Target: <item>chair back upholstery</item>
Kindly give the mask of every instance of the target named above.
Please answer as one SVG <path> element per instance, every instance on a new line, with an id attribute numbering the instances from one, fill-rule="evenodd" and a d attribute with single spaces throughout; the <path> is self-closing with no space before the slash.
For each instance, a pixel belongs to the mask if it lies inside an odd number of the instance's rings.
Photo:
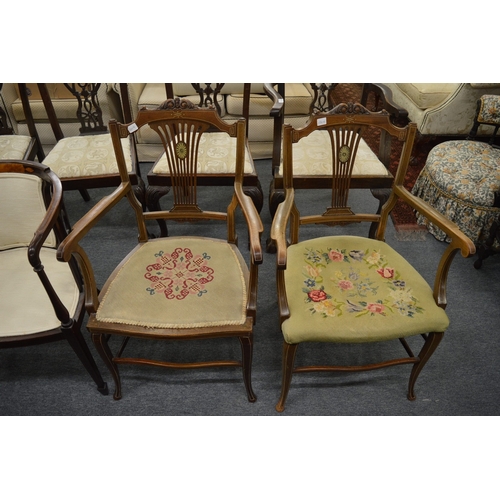
<path id="1" fill-rule="evenodd" d="M 16 168 L 15 163 L 0 163 L 0 213 L 2 213 L 2 223 L 0 227 L 0 250 L 19 247 L 29 247 L 34 235 L 47 213 L 47 198 L 44 194 L 43 178 L 36 175 L 26 175 L 26 170 L 21 167 Z M 55 235 L 52 230 L 42 245 L 54 248 L 57 243 Z"/>
<path id="2" fill-rule="evenodd" d="M 489 142 L 493 146 L 500 126 L 500 95 L 483 95 L 477 102 L 476 114 L 475 116 L 473 125 L 469 134 L 468 139 L 474 139 L 477 135 L 478 130 L 481 125 L 493 126 L 493 128 Z"/>

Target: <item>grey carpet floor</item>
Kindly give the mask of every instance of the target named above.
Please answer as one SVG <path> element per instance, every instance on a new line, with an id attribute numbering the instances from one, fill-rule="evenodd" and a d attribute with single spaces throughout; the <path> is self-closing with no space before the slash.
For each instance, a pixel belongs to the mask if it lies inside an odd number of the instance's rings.
<path id="1" fill-rule="evenodd" d="M 0 416 L 31 415 L 124 415 L 279 416 L 274 408 L 280 393 L 281 352 L 282 338 L 279 327 L 275 281 L 275 256 L 266 253 L 259 274 L 258 317 L 254 333 L 253 386 L 258 400 L 252 404 L 247 401 L 240 370 L 235 368 L 177 371 L 160 368 L 121 366 L 123 397 L 119 402 L 99 393 L 69 346 L 64 342 L 0 351 Z M 440 346 L 421 374 L 416 387 L 417 400 L 410 403 L 405 396 L 410 367 L 405 365 L 371 372 L 343 374 L 299 374 L 294 376 L 284 416 L 463 416 L 498 415 L 500 410 L 500 372 L 497 365 L 500 349 L 498 300 L 500 285 L 500 256 L 494 256 L 484 262 L 482 269 L 474 269 L 472 260 L 457 256 L 451 268 L 448 286 L 448 314 L 452 323 Z M 133 213 L 124 201 L 86 237 L 84 245 L 94 265 L 98 284 L 102 285 L 108 274 L 136 242 Z M 168 359 L 197 359 L 222 353 L 239 358 L 239 343 L 233 339 L 212 341 L 167 344 L 159 342 L 148 344 L 133 340 L 128 348 Z M 399 235 L 390 223 L 386 240 L 408 259 L 430 281 L 445 245 L 424 232 L 413 235 Z M 331 359 L 352 364 L 385 355 L 393 350 L 400 351 L 399 342 L 393 345 L 309 345 L 298 348 L 299 362 L 321 362 Z M 86 204 L 77 192 L 66 192 L 65 199 L 71 222 L 75 222 L 110 189 L 91 191 L 92 200 Z M 202 202 L 225 205 L 226 188 L 210 188 L 201 192 Z M 372 208 L 376 202 L 367 191 L 352 192 L 351 203 L 354 208 Z M 270 181 L 270 161 L 261 159 L 256 164 L 265 193 Z M 103 376 L 113 391 L 113 380 L 91 343 L 89 333 L 83 330 Z M 213 236 L 223 234 L 224 228 L 212 223 L 198 224 L 201 234 Z M 265 227 L 264 241 L 268 235 L 271 221 L 266 200 L 261 216 Z M 306 207 L 326 201 L 320 192 L 303 200 Z M 366 226 L 346 226 L 339 231 L 366 235 Z M 181 234 L 186 229 L 181 224 L 173 223 L 169 227 L 172 234 Z M 247 247 L 246 235 L 243 231 L 240 235 L 240 247 L 244 253 Z M 151 223 L 150 230 L 157 232 L 156 223 Z M 315 227 L 305 231 L 328 230 Z"/>

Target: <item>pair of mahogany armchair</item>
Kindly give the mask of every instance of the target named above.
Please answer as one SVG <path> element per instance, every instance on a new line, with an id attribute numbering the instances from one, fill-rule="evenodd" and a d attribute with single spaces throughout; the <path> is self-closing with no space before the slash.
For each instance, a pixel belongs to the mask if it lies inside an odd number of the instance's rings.
<path id="1" fill-rule="evenodd" d="M 221 120 L 215 108 L 205 108 L 175 97 L 164 102 L 157 110 L 141 109 L 132 122 L 119 123 L 113 120 L 108 124 L 121 184 L 114 191 L 97 202 L 61 242 L 56 253 L 60 262 L 77 261 L 83 278 L 88 324 L 94 344 L 115 381 L 114 399 L 122 398 L 119 364 L 145 364 L 175 368 L 205 368 L 213 366 L 241 366 L 248 401 L 256 401 L 251 381 L 254 324 L 257 318 L 258 268 L 264 258 L 261 240 L 264 228 L 256 205 L 245 191 L 246 125 L 244 118 L 230 125 Z M 276 250 L 277 307 L 283 335 L 283 381 L 277 411 L 283 411 L 293 372 L 370 370 L 400 364 L 413 364 L 408 387 L 408 399 L 415 399 L 414 386 L 418 375 L 438 345 L 449 323 L 446 314 L 446 278 L 452 259 L 458 251 L 466 258 L 475 251 L 472 242 L 452 223 L 402 187 L 416 131 L 414 124 L 396 127 L 386 112 L 371 112 L 358 104 L 341 104 L 328 111 L 315 113 L 305 127 L 298 129 L 285 124 L 280 132 L 283 162 L 272 181 L 282 189 L 282 201 L 277 203 L 270 235 Z M 431 288 L 415 269 L 384 241 L 389 214 L 399 199 L 418 209 L 450 236 Z M 129 202 L 138 227 L 139 241 L 110 276 L 102 288 L 98 289 L 91 262 L 81 244 L 86 234 L 125 197 Z M 147 127 L 158 135 L 163 145 L 169 186 L 173 196 L 171 209 L 145 209 L 143 201 L 137 195 L 127 161 L 134 134 Z M 294 366 L 298 344 L 311 342 L 368 343 L 400 339 L 407 356 L 358 366 Z M 387 201 L 373 214 L 355 212 L 348 206 L 348 195 L 358 175 L 362 187 L 378 187 L 376 174 L 363 172 L 363 160 L 375 161 L 376 153 L 366 145 L 374 128 L 380 139 L 389 136 L 403 145 L 397 173 L 391 180 Z M 241 360 L 175 362 L 124 354 L 130 339 L 180 341 L 220 338 L 237 337 L 242 349 Z M 235 169 L 225 211 L 206 209 L 199 200 L 199 164 L 211 133 L 224 134 L 224 146 L 233 150 Z M 320 144 L 328 145 L 319 159 L 328 170 L 306 182 L 295 174 L 296 157 L 301 154 L 300 146 L 306 144 L 306 152 Z M 298 190 L 310 188 L 331 192 L 326 209 L 317 214 L 300 215 Z M 187 221 L 188 225 L 175 225 L 175 235 L 151 239 L 147 227 L 148 220 Z M 348 236 L 343 230 L 345 223 L 370 223 L 370 237 Z M 205 236 L 214 223 L 227 226 L 227 238 L 219 239 Z M 406 338 L 424 336 L 423 348 L 415 356 Z M 123 338 L 123 343 L 116 353 L 112 353 L 110 339 Z M 245 235 L 249 248 L 238 249 L 238 231 Z M 306 239 L 301 241 L 302 226 L 307 226 Z M 192 234 L 204 226 L 204 236 Z"/>

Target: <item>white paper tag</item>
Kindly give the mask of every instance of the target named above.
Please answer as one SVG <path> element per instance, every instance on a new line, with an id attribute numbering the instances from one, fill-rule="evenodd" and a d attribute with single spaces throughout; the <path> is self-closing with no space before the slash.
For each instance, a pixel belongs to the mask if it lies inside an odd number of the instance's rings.
<path id="1" fill-rule="evenodd" d="M 282 98 L 278 99 L 278 103 L 280 103 L 280 104 L 284 102 L 284 100 L 285 99 Z"/>
<path id="2" fill-rule="evenodd" d="M 317 126 L 319 126 L 326 125 L 327 121 L 328 120 L 324 117 L 320 118 L 318 118 L 317 121 Z"/>
<path id="3" fill-rule="evenodd" d="M 138 126 L 137 126 L 134 121 L 134 123 L 131 123 L 128 127 L 129 134 L 130 133 L 132 133 L 138 130 Z"/>

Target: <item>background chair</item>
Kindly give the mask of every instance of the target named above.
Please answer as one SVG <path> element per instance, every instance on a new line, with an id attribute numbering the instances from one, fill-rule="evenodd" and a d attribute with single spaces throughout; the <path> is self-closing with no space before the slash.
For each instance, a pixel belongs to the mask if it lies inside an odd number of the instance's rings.
<path id="1" fill-rule="evenodd" d="M 351 188 L 370 189 L 373 196 L 379 200 L 379 210 L 389 195 L 388 188 L 392 186 L 393 176 L 388 169 L 391 145 L 387 135 L 383 129 L 372 135 L 361 139 L 359 149 L 351 179 Z M 326 132 L 319 128 L 302 141 L 293 143 L 294 155 L 293 167 L 294 171 L 293 179 L 294 185 L 299 188 L 318 189 L 328 188 L 330 184 L 332 155 L 331 145 Z M 272 158 L 273 179 L 270 187 L 269 200 L 271 215 L 274 215 L 277 207 L 284 199 L 283 177 L 282 132 L 283 118 L 287 100 L 281 95 L 285 84 L 278 84 L 278 89 L 272 113 L 275 119 L 273 159 Z M 309 121 L 314 121 L 317 114 L 327 112 L 334 107 L 334 90 L 337 84 L 317 83 L 310 83 L 314 93 L 310 109 Z M 267 250 L 273 253 L 274 247 L 272 241 L 268 240 Z M 373 225 L 372 234 L 376 230 Z M 273 90 L 268 88 L 270 94 Z"/>
<path id="2" fill-rule="evenodd" d="M 117 186 L 120 181 L 117 164 L 107 126 L 103 119 L 103 115 L 99 99 L 99 90 L 102 84 L 98 83 L 70 84 L 65 83 L 65 88 L 77 103 L 76 110 L 76 117 L 80 125 L 79 136 L 64 137 L 61 125 L 61 120 L 58 116 L 46 84 L 37 84 L 46 114 L 56 140 L 56 144 L 47 155 L 43 162 L 60 177 L 64 190 L 78 189 L 87 202 L 90 198 L 87 189 Z M 144 202 L 145 198 L 145 192 L 144 183 L 141 178 L 134 143 L 125 140 L 124 146 L 127 168 L 130 173 L 131 182 L 135 187 L 138 198 Z M 68 113 L 74 109 L 66 107 Z"/>
<path id="3" fill-rule="evenodd" d="M 235 153 L 235 139 L 230 137 L 224 132 L 214 131 L 203 135 L 203 143 L 198 151 L 197 182 L 198 186 L 230 186 L 234 183 Z M 157 160 L 148 174 L 147 201 L 148 208 L 153 211 L 161 210 L 160 199 L 170 191 L 172 179 L 164 152 Z M 247 138 L 246 140 L 243 189 L 245 193 L 251 197 L 258 211 L 262 210 L 263 202 L 263 193 L 250 151 Z M 220 116 L 224 101 L 220 93 L 225 84 L 221 83 L 200 85 L 194 83 L 190 85 L 193 95 L 189 98 L 200 107 L 214 106 Z M 246 127 L 246 139 L 248 136 L 248 121 L 250 101 L 251 84 L 243 84 L 243 94 L 242 115 L 245 119 Z M 129 104 L 127 85 L 123 83 L 120 88 L 124 105 L 124 116 L 126 121 L 132 122 L 132 114 Z M 166 83 L 165 92 L 167 98 L 180 97 L 174 94 L 173 83 Z M 166 236 L 168 231 L 164 220 L 158 220 L 162 236 Z M 148 131 L 142 131 L 142 136 L 146 135 Z M 231 123 L 235 121 L 233 116 Z"/>
<path id="4" fill-rule="evenodd" d="M 424 167 L 420 173 L 412 190 L 413 194 L 421 198 L 459 226 L 462 231 L 478 246 L 484 244 L 489 235 L 490 229 L 500 214 L 500 149 L 493 143 L 500 124 L 500 95 L 484 95 L 477 102 L 477 107 L 473 125 L 466 140 L 447 141 L 437 145 L 430 151 Z M 417 213 L 418 224 L 426 225 L 429 232 L 440 241 L 449 241 L 449 236 L 421 213 Z M 488 143 L 477 140 L 477 133 L 480 126 L 488 126 L 492 134 Z"/>
<path id="5" fill-rule="evenodd" d="M 283 135 L 283 184 L 286 198 L 278 207 L 273 222 L 271 235 L 277 246 L 277 283 L 281 328 L 284 337 L 282 387 L 276 410 L 283 412 L 293 373 L 317 371 L 360 371 L 408 363 L 413 364 L 408 390 L 408 399 L 415 399 L 414 386 L 420 372 L 438 345 L 448 325 L 448 319 L 444 311 L 446 304 L 446 276 L 452 260 L 458 250 L 465 258 L 474 252 L 474 245 L 456 226 L 402 186 L 416 130 L 414 123 L 402 128 L 394 126 L 387 112 L 371 113 L 359 104 L 341 104 L 329 112 L 316 115 L 305 128 L 297 129 L 285 124 Z M 399 165 L 390 196 L 380 214 L 356 213 L 346 204 L 357 157 L 362 150 L 360 144 L 375 126 L 403 144 Z M 451 241 L 445 250 L 438 267 L 433 290 L 411 265 L 383 240 L 389 214 L 399 198 L 421 212 L 450 235 Z M 294 182 L 294 146 L 321 130 L 330 143 L 332 153 L 328 183 L 331 189 L 330 205 L 320 213 L 311 213 L 311 206 L 304 207 L 307 215 L 301 215 L 298 206 L 300 184 Z M 308 365 L 295 367 L 295 357 L 299 343 L 327 343 L 353 344 L 374 343 L 399 339 L 408 355 L 364 364 L 350 362 L 346 365 Z M 332 226 L 351 222 L 375 222 L 377 229 L 374 239 L 351 235 L 343 227 L 342 234 L 335 235 Z M 426 339 L 418 355 L 413 354 L 408 338 L 421 335 Z"/>
<path id="6" fill-rule="evenodd" d="M 2 161 L 0 163 L 0 206 L 2 217 L 0 228 L 0 333 L 0 349 L 32 345 L 66 339 L 74 350 L 102 394 L 107 394 L 108 390 L 80 330 L 85 311 L 84 306 L 85 296 L 81 274 L 73 258 L 66 263 L 58 262 L 56 258 L 56 246 L 66 234 L 61 212 L 63 208 L 62 187 L 56 175 L 43 165 L 29 161 Z"/>
<path id="7" fill-rule="evenodd" d="M 8 114 L 7 106 L 5 106 L 3 97 L 2 90 L 4 84 L 0 83 L 0 159 L 25 160 L 34 160 L 36 156 L 39 161 L 43 161 L 45 156 L 41 142 L 33 120 L 26 93 L 26 87 L 23 87 L 23 91 L 21 97 L 22 104 L 28 128 L 29 135 L 17 134 L 14 129 L 14 125 Z"/>
<path id="8" fill-rule="evenodd" d="M 110 128 L 122 180 L 121 185 L 111 194 L 104 198 L 75 225 L 73 230 L 59 248 L 59 258 L 68 261 L 74 253 L 85 268 L 86 285 L 89 291 L 87 309 L 90 317 L 87 327 L 92 333 L 93 341 L 112 374 L 115 382 L 115 399 L 121 399 L 121 386 L 118 363 L 144 364 L 174 368 L 199 368 L 241 365 L 249 402 L 256 399 L 251 384 L 251 366 L 253 347 L 253 326 L 256 317 L 257 267 L 262 261 L 260 242 L 262 223 L 251 199 L 243 192 L 245 152 L 245 120 L 229 125 L 220 120 L 215 109 L 196 108 L 190 101 L 177 99 L 167 101 L 156 110 L 141 109 L 135 119 L 135 127 L 111 121 Z M 122 140 L 146 127 L 158 134 L 164 146 L 172 182 L 173 206 L 169 211 L 145 212 L 134 195 L 126 166 Z M 99 295 L 90 263 L 79 242 L 92 227 L 125 196 L 135 212 L 139 234 L 139 243 L 108 278 Z M 233 178 L 234 188 L 228 199 L 227 212 L 202 210 L 198 202 L 197 179 L 197 156 L 205 134 L 214 129 L 234 138 L 236 164 Z M 138 355 L 123 357 L 123 350 L 130 339 L 181 341 L 237 337 L 242 347 L 242 361 L 167 362 Z M 148 240 L 145 222 L 161 218 L 187 222 L 181 235 Z M 248 230 L 250 251 L 246 262 L 236 245 L 236 211 L 240 208 Z M 114 356 L 108 341 L 123 337 L 123 345 Z M 221 224 L 216 221 L 222 221 L 224 239 L 215 237 Z M 154 358 L 162 357 L 155 351 Z"/>

